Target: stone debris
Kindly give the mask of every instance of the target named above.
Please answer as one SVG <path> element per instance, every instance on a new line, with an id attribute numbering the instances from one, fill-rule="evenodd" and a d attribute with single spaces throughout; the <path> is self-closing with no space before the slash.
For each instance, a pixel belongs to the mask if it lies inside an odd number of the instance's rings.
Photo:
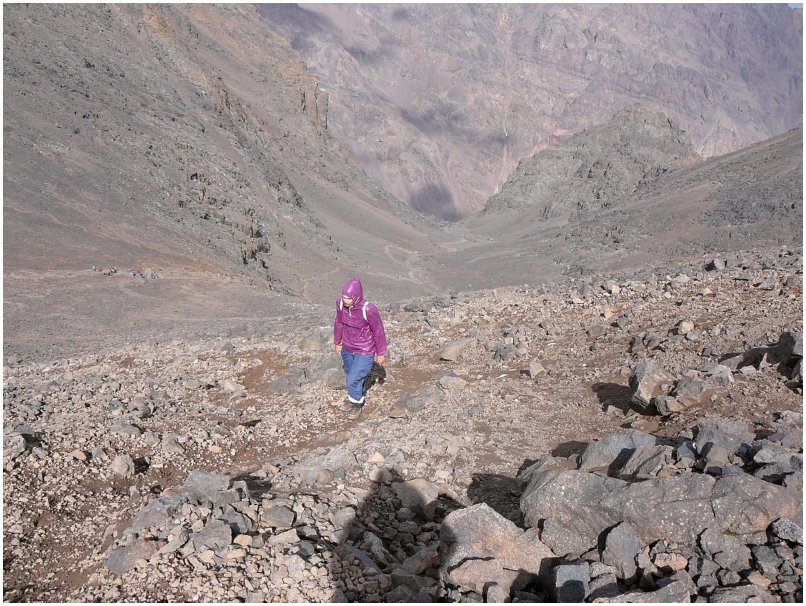
<path id="1" fill-rule="evenodd" d="M 801 281 L 766 291 L 736 277 L 748 271 L 724 254 L 725 268 L 706 272 L 703 259 L 659 273 L 577 280 L 559 288 L 499 288 L 484 297 L 461 293 L 384 310 L 390 344 L 386 380 L 369 388 L 363 416 L 353 421 L 342 413 L 343 373 L 321 326 L 314 324 L 236 338 L 229 334 L 193 341 L 124 344 L 117 350 L 71 359 L 33 361 L 14 358 L 4 374 L 4 593 L 8 601 L 269 601 L 746 601 L 802 601 L 802 382 L 795 377 L 802 360 Z M 764 263 L 789 266 L 795 256 L 775 256 Z M 758 264 L 756 285 L 773 273 Z"/>

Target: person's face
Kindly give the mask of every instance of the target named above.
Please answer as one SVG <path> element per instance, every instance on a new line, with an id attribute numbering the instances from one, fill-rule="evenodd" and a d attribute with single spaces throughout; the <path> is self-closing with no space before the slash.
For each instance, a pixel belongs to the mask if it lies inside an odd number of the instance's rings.
<path id="1" fill-rule="evenodd" d="M 346 295 L 342 295 L 342 299 L 344 304 L 347 308 L 351 308 L 354 304 L 354 300 L 350 297 Z"/>

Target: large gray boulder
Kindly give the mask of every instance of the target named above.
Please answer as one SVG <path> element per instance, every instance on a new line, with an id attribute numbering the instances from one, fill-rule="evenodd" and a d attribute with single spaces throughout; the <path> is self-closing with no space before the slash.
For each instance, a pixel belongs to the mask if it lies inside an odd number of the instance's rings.
<path id="1" fill-rule="evenodd" d="M 587 446 L 580 459 L 580 469 L 585 470 L 600 468 L 620 467 L 639 447 L 654 447 L 658 442 L 655 436 L 633 429 L 626 429 L 621 431 L 610 433 L 600 440 Z"/>
<path id="2" fill-rule="evenodd" d="M 441 574 L 446 581 L 465 590 L 471 590 L 483 596 L 485 586 L 495 583 L 507 592 L 519 589 L 539 575 L 547 571 L 556 555 L 537 538 L 536 530 L 523 531 L 510 521 L 504 518 L 485 503 L 451 512 L 445 519 L 440 529 L 441 551 Z"/>
<path id="3" fill-rule="evenodd" d="M 715 517 L 720 528 L 740 536 L 764 531 L 775 521 L 780 518 L 794 520 L 802 518 L 802 496 L 792 489 L 772 484 L 747 474 L 720 477 L 716 482 L 711 500 Z"/>
<path id="4" fill-rule="evenodd" d="M 575 470 L 548 469 L 534 474 L 521 497 L 520 504 L 526 526 L 536 527 L 544 520 L 555 520 L 582 538 L 587 545 L 596 546 L 600 532 L 622 521 L 619 512 L 601 506 L 602 501 L 610 494 L 623 491 L 628 483 L 622 480 Z"/>
<path id="5" fill-rule="evenodd" d="M 548 470 L 534 475 L 521 497 L 521 506 L 527 526 L 536 526 L 543 520 L 550 519 L 558 521 L 594 545 L 603 531 L 623 521 L 631 523 L 644 544 L 660 539 L 682 542 L 693 542 L 705 528 L 716 526 L 711 503 L 711 494 L 715 481 L 713 477 L 697 474 L 654 479 L 632 484 L 622 480 L 575 470 Z"/>

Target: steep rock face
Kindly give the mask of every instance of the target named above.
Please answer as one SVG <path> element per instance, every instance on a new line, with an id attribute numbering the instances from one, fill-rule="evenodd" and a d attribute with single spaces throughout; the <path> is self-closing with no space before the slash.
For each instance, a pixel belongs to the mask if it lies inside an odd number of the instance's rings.
<path id="1" fill-rule="evenodd" d="M 669 170 L 698 162 L 698 156 L 679 127 L 662 114 L 649 111 L 641 106 L 631 106 L 616 114 L 608 122 L 575 135 L 558 147 L 544 150 L 520 163 L 514 174 L 504 185 L 500 193 L 492 197 L 485 208 L 488 213 L 535 204 L 542 219 L 573 214 L 584 214 L 616 205 L 623 197 L 634 194 L 644 182 L 653 180 Z"/>
<path id="2" fill-rule="evenodd" d="M 781 5 L 367 5 L 267 5 L 260 9 L 268 28 L 285 34 L 318 73 L 330 97 L 329 128 L 352 147 L 365 169 L 389 190 L 415 207 L 450 220 L 481 210 L 522 159 L 605 120 L 619 109 L 637 102 L 664 113 L 686 131 L 695 150 L 705 157 L 724 154 L 798 126 L 802 119 L 802 25 L 798 12 Z"/>

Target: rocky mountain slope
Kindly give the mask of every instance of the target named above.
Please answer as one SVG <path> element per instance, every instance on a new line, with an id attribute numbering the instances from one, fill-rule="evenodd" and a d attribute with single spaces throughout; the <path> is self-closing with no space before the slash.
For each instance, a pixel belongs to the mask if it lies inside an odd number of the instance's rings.
<path id="1" fill-rule="evenodd" d="M 4 7 L 4 268 L 6 273 L 47 270 L 52 280 L 64 279 L 63 272 L 97 268 L 159 268 L 164 275 L 173 271 L 239 274 L 267 282 L 278 291 L 300 295 L 316 292 L 320 277 L 372 257 L 380 274 L 408 273 L 405 264 L 383 252 L 390 245 L 429 249 L 429 225 L 366 179 L 349 152 L 328 136 L 326 99 L 321 95 L 315 77 L 284 40 L 266 30 L 253 7 L 109 6 L 10 6 Z"/>
<path id="2" fill-rule="evenodd" d="M 578 132 L 606 121 L 615 111 L 637 102 L 667 115 L 685 131 L 696 151 L 706 157 L 724 154 L 799 126 L 802 120 L 802 11 L 793 11 L 785 5 L 569 4 L 473 5 L 318 4 L 314 5 L 262 5 L 260 10 L 269 29 L 284 34 L 318 74 L 329 100 L 329 127 L 335 135 L 352 147 L 363 167 L 388 190 L 417 209 L 451 220 L 479 211 L 523 159 Z"/>
<path id="3" fill-rule="evenodd" d="M 802 255 L 788 248 L 767 254 L 743 253 L 640 272 L 598 275 L 550 289 L 531 285 L 415 300 L 382 308 L 392 345 L 387 366 L 369 391 L 367 409 L 356 419 L 341 411 L 342 374 L 329 342 L 330 327 L 314 321 L 260 328 L 237 338 L 214 337 L 123 346 L 109 355 L 93 355 L 35 363 L 6 362 L 4 388 L 4 598 L 10 601 L 433 601 L 577 601 L 802 600 Z"/>

